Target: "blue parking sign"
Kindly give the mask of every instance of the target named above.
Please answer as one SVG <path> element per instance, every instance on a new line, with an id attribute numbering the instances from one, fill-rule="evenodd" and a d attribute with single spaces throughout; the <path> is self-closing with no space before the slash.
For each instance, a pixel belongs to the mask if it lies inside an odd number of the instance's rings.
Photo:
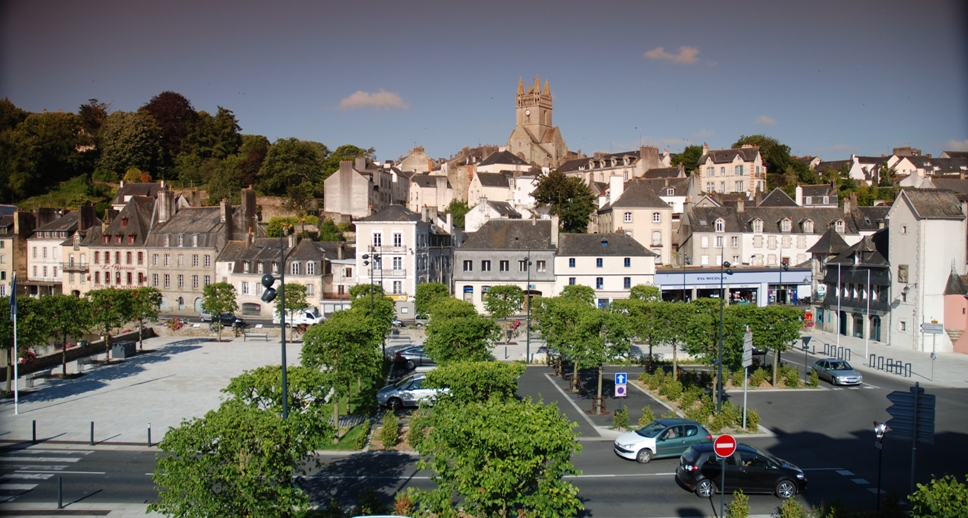
<path id="1" fill-rule="evenodd" d="M 615 384 L 618 385 L 625 385 L 627 382 L 627 374 L 625 373 L 616 373 L 615 376 Z"/>

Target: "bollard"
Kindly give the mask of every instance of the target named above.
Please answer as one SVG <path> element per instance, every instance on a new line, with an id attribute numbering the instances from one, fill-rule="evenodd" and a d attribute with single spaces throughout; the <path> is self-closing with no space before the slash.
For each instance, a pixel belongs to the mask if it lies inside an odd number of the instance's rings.
<path id="1" fill-rule="evenodd" d="M 151 436 L 151 427 L 150 423 L 148 423 L 147 434 L 147 443 L 148 447 L 151 447 L 152 443 Z"/>
<path id="2" fill-rule="evenodd" d="M 884 357 L 882 356 L 878 356 L 877 359 L 877 369 L 880 370 L 884 370 Z"/>
<path id="3" fill-rule="evenodd" d="M 912 364 L 909 362 L 904 365 L 904 376 L 907 377 L 911 377 L 913 373 Z"/>
<path id="4" fill-rule="evenodd" d="M 62 500 L 63 502 L 62 495 L 62 477 L 58 475 L 57 498 L 57 509 L 63 509 Z"/>
<path id="5" fill-rule="evenodd" d="M 32 444 L 36 444 L 37 443 L 36 430 L 36 420 L 32 420 Z"/>
<path id="6" fill-rule="evenodd" d="M 90 424 L 90 445 L 94 447 L 94 423 L 93 420 Z"/>

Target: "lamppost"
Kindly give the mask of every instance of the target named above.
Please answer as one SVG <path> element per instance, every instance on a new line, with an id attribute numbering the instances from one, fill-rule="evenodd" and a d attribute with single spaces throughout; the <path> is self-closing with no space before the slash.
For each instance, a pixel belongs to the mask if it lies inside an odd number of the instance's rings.
<path id="1" fill-rule="evenodd" d="M 686 303 L 686 266 L 692 264 L 689 256 L 683 255 L 683 284 L 682 301 Z"/>
<path id="2" fill-rule="evenodd" d="M 881 479 L 883 448 L 882 442 L 885 434 L 892 429 L 885 424 L 874 421 L 874 430 L 876 437 L 875 446 L 878 450 L 878 471 L 877 490 L 876 494 L 877 498 L 876 510 L 879 514 L 880 503 L 881 499 L 880 495 L 881 491 Z"/>
<path id="3" fill-rule="evenodd" d="M 529 365 L 531 360 L 530 353 L 530 316 L 531 310 L 530 306 L 531 302 L 530 293 L 530 269 L 531 265 L 530 254 L 530 249 L 529 247 L 527 256 L 525 259 L 525 265 L 527 272 L 526 290 L 525 293 L 527 307 L 526 308 L 527 312 L 526 329 L 526 361 Z"/>
<path id="4" fill-rule="evenodd" d="M 270 303 L 274 300 L 278 293 L 280 297 L 280 325 L 281 333 L 282 409 L 282 418 L 287 420 L 288 414 L 287 366 L 286 352 L 285 287 L 286 258 L 297 248 L 293 245 L 287 254 L 285 251 L 285 230 L 284 228 L 279 242 L 280 256 L 280 268 L 279 277 L 280 283 L 278 292 L 272 287 L 275 280 L 271 274 L 267 273 L 262 276 L 261 283 L 266 289 L 261 298 L 265 303 Z"/>
<path id="5" fill-rule="evenodd" d="M 372 319 L 375 307 L 374 300 L 374 295 L 375 289 L 373 281 L 373 275 L 374 263 L 380 262 L 381 284 L 381 290 L 383 285 L 382 258 L 380 254 L 373 253 L 373 248 L 371 244 L 370 249 L 370 254 L 364 254 L 362 257 L 364 266 L 369 266 L 370 273 L 369 274 L 370 283 L 371 313 L 371 317 Z M 382 345 L 383 356 L 386 357 L 385 344 L 385 340 Z"/>
<path id="6" fill-rule="evenodd" d="M 785 304 L 786 300 L 785 291 L 782 282 L 782 273 L 789 270 L 788 261 L 781 259 L 779 274 L 779 285 L 777 301 L 778 304 Z"/>
<path id="7" fill-rule="evenodd" d="M 723 308 L 725 303 L 724 284 L 724 279 L 725 275 L 732 275 L 731 264 L 727 261 L 721 261 L 720 309 L 719 328 L 718 353 L 718 358 L 717 362 L 718 366 L 717 381 L 717 413 L 721 412 L 722 406 L 722 399 L 723 395 L 722 386 L 723 368 L 722 364 L 723 348 Z"/>

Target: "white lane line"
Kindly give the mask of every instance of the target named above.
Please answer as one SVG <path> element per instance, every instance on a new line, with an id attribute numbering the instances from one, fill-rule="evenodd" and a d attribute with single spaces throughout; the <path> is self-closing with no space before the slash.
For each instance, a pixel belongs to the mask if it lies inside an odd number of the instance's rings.
<path id="1" fill-rule="evenodd" d="M 51 478 L 54 474 L 28 473 L 13 473 L 0 476 L 0 481 L 4 481 L 13 479 L 36 480 L 45 480 Z"/>
<path id="2" fill-rule="evenodd" d="M 24 465 L 17 467 L 17 471 L 56 471 L 63 470 L 67 468 L 67 466 L 36 465 Z"/>
<path id="3" fill-rule="evenodd" d="M 99 475 L 103 475 L 107 472 L 83 471 L 54 471 L 38 469 L 18 469 L 16 473 L 50 473 L 50 476 L 57 474 L 80 474 Z"/>
<path id="4" fill-rule="evenodd" d="M 0 483 L 0 491 L 27 491 L 37 487 L 37 484 L 4 484 Z"/>
<path id="5" fill-rule="evenodd" d="M 81 460 L 80 458 L 60 457 L 0 457 L 0 462 L 77 462 Z"/>
<path id="6" fill-rule="evenodd" d="M 60 454 L 75 455 L 87 455 L 93 453 L 93 450 L 73 450 L 51 449 L 24 449 L 16 452 L 17 454 L 28 455 L 55 454 L 62 453 Z"/>
<path id="7" fill-rule="evenodd" d="M 595 424 L 585 413 L 571 397 L 567 395 L 561 387 L 551 378 L 549 374 L 545 373 L 544 375 L 546 378 L 558 391 L 565 398 L 596 432 L 598 432 L 598 428 Z M 601 437 L 601 433 L 597 434 Z"/>
<path id="8" fill-rule="evenodd" d="M 855 483 L 861 485 L 868 485 L 871 483 L 864 479 L 858 478 L 854 478 L 856 479 L 850 479 Z"/>
<path id="9" fill-rule="evenodd" d="M 843 469 L 840 469 L 836 471 L 838 474 L 843 476 L 850 477 L 854 475 L 851 471 Z"/>

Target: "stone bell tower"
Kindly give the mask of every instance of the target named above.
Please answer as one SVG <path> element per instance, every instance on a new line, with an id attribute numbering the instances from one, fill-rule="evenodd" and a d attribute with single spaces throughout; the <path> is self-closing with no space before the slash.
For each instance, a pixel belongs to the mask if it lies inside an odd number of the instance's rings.
<path id="1" fill-rule="evenodd" d="M 553 125 L 552 115 L 553 103 L 549 84 L 546 78 L 543 89 L 537 75 L 532 87 L 526 89 L 521 78 L 519 82 L 516 97 L 516 126 L 508 140 L 508 150 L 520 158 L 532 164 L 545 167 L 556 167 L 567 158 L 567 148 L 558 128 Z"/>

